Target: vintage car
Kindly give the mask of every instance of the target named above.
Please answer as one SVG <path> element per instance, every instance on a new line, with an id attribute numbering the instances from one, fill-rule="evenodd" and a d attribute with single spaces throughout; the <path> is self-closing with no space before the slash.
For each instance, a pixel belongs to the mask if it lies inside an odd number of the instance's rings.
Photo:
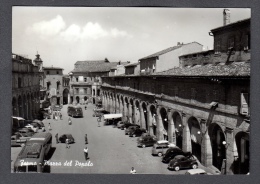
<path id="1" fill-rule="evenodd" d="M 15 135 L 11 136 L 11 146 L 23 146 L 26 142 L 28 140 L 32 137 L 30 136 L 24 136 L 24 135 L 20 133 L 16 133 Z"/>
<path id="2" fill-rule="evenodd" d="M 75 141 L 72 135 L 70 134 L 64 134 L 59 137 L 59 142 L 64 143 L 66 142 L 66 139 L 69 139 L 69 144 L 76 142 Z"/>
<path id="3" fill-rule="evenodd" d="M 179 155 L 177 156 L 169 162 L 168 167 L 169 170 L 172 170 L 179 171 L 180 169 L 187 168 L 197 169 L 198 167 L 198 163 L 194 156 L 191 155 L 187 156 Z"/>
<path id="4" fill-rule="evenodd" d="M 135 129 L 131 131 L 130 130 L 129 137 L 138 137 L 142 135 L 142 134 L 147 132 L 146 129 L 142 128 L 137 128 Z"/>

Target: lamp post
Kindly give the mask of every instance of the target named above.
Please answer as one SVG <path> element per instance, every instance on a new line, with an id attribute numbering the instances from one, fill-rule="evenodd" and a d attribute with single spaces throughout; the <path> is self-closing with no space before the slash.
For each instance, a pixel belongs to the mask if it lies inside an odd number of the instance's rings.
<path id="1" fill-rule="evenodd" d="M 225 155 L 227 152 L 227 148 L 229 147 L 230 143 L 225 142 L 227 141 L 222 141 L 222 145 L 226 146 L 225 147 Z M 227 160 L 225 159 L 223 159 L 224 166 L 224 173 L 226 176 L 227 170 Z M 223 163 L 222 166 L 223 167 Z M 223 168 L 222 168 L 222 169 L 223 169 Z"/>

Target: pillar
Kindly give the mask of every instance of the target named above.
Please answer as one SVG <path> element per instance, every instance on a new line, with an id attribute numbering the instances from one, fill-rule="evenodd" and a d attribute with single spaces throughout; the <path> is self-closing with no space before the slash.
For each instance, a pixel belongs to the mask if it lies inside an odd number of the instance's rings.
<path id="1" fill-rule="evenodd" d="M 191 142 L 190 131 L 187 120 L 189 119 L 187 118 L 186 114 L 182 113 L 182 122 L 184 127 L 183 130 L 183 142 L 182 140 L 183 144 L 183 151 L 188 152 L 192 152 Z"/>
<path id="2" fill-rule="evenodd" d="M 174 143 L 176 146 L 176 140 L 175 131 L 175 127 L 172 115 L 172 112 L 171 111 L 167 113 L 168 117 L 168 140 L 170 143 Z"/>
<path id="3" fill-rule="evenodd" d="M 227 175 L 231 175 L 235 174 L 233 172 L 233 168 L 232 166 L 235 159 L 234 156 L 234 140 L 235 142 L 234 136 L 233 129 L 226 127 L 225 134 L 226 132 L 226 173 Z"/>
<path id="4" fill-rule="evenodd" d="M 202 165 L 206 166 L 207 167 L 212 166 L 212 150 L 210 138 L 208 132 L 206 125 L 206 120 L 202 119 L 201 120 L 200 122 L 201 126 L 202 137 L 201 150 L 201 159 Z"/>
<path id="5" fill-rule="evenodd" d="M 128 109 L 128 114 L 130 123 L 133 123 L 132 114 L 132 106 L 129 102 Z"/>
<path id="6" fill-rule="evenodd" d="M 152 114 L 150 108 L 150 104 L 147 109 L 147 113 L 148 117 L 147 116 L 148 124 L 148 131 L 150 135 L 155 135 L 153 134 L 153 130 L 152 119 L 153 119 Z"/>
<path id="7" fill-rule="evenodd" d="M 162 118 L 160 113 L 160 109 L 158 106 L 156 109 L 157 114 L 156 119 L 157 119 L 156 126 L 157 124 L 156 133 L 157 135 L 156 136 L 158 140 L 162 140 L 164 139 L 163 135 L 163 131 L 164 127 L 163 128 Z"/>

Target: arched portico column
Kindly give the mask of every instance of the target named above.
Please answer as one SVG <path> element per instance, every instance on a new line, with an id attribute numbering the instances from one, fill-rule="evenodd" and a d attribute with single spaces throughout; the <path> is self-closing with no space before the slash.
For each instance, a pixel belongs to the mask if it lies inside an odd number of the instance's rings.
<path id="1" fill-rule="evenodd" d="M 175 127 L 172 115 L 174 113 L 170 111 L 169 113 L 168 111 L 168 140 L 170 143 L 174 143 L 176 146 L 176 140 L 175 131 Z"/>
<path id="2" fill-rule="evenodd" d="M 130 123 L 133 123 L 132 114 L 132 106 L 129 102 L 128 111 L 129 119 Z"/>
<path id="3" fill-rule="evenodd" d="M 160 107 L 157 107 L 156 110 L 157 114 L 156 119 L 157 117 L 157 129 L 156 134 L 157 134 L 156 136 L 158 140 L 164 140 L 163 133 L 164 128 L 163 125 L 162 118 L 160 112 Z"/>
<path id="4" fill-rule="evenodd" d="M 153 132 L 152 117 L 152 113 L 150 109 L 151 106 L 149 104 L 147 107 L 147 112 L 148 118 L 147 116 L 148 122 L 148 131 L 150 135 L 154 135 Z"/>
<path id="5" fill-rule="evenodd" d="M 201 153 L 201 161 L 203 165 L 207 167 L 212 166 L 212 157 L 213 157 L 212 153 L 212 149 L 209 135 L 207 129 L 206 124 L 206 120 L 203 119 L 202 118 L 200 122 L 201 126 L 202 136 Z"/>
<path id="6" fill-rule="evenodd" d="M 145 120 L 143 107 L 140 105 L 139 104 L 140 112 L 140 124 L 141 128 L 146 128 L 145 125 Z"/>
<path id="7" fill-rule="evenodd" d="M 182 120 L 184 128 L 183 131 L 183 151 L 188 152 L 192 152 L 191 141 L 190 130 L 188 124 L 188 118 L 186 114 L 184 113 L 182 113 Z"/>

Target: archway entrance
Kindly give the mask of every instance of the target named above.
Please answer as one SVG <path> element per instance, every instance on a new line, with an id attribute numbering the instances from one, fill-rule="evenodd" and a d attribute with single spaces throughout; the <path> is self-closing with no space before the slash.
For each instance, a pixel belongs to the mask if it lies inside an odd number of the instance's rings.
<path id="1" fill-rule="evenodd" d="M 199 123 L 197 119 L 193 117 L 191 117 L 188 121 L 188 125 L 190 130 L 191 142 L 192 150 L 192 154 L 196 156 L 199 161 L 201 161 L 201 144 L 202 138 L 201 131 Z"/>
<path id="2" fill-rule="evenodd" d="M 250 159 L 249 150 L 249 134 L 245 132 L 240 132 L 236 134 L 235 139 L 237 147 L 238 153 L 238 157 L 237 161 L 234 161 L 234 169 L 235 167 L 234 173 L 237 174 L 247 174 L 249 171 L 249 157 Z"/>
<path id="3" fill-rule="evenodd" d="M 76 103 L 78 104 L 80 99 L 78 95 L 76 98 Z"/>
<path id="4" fill-rule="evenodd" d="M 168 120 L 167 113 L 165 108 L 162 108 L 160 111 L 160 115 L 162 120 L 163 128 L 164 128 L 163 131 L 163 136 L 164 140 L 168 140 Z"/>
<path id="5" fill-rule="evenodd" d="M 173 118 L 175 129 L 176 141 L 176 145 L 181 149 L 182 149 L 182 145 L 183 133 L 183 126 L 181 116 L 180 117 L 179 113 L 175 112 L 174 114 L 173 112 Z"/>
<path id="6" fill-rule="evenodd" d="M 221 128 L 218 124 L 211 124 L 213 125 L 209 127 L 210 134 L 208 135 L 212 135 L 210 137 L 212 147 L 213 165 L 220 170 L 221 170 L 222 165 L 223 161 L 223 159 L 226 159 L 226 149 L 224 143 L 223 145 L 223 141 L 226 141 L 225 136 Z"/>
<path id="7" fill-rule="evenodd" d="M 157 114 L 156 109 L 154 105 L 151 105 L 150 109 L 151 115 L 152 127 L 153 135 L 157 136 L 157 117 L 156 119 Z"/>
<path id="8" fill-rule="evenodd" d="M 68 102 L 69 91 L 66 87 L 63 91 L 63 103 L 64 105 L 69 103 Z"/>

